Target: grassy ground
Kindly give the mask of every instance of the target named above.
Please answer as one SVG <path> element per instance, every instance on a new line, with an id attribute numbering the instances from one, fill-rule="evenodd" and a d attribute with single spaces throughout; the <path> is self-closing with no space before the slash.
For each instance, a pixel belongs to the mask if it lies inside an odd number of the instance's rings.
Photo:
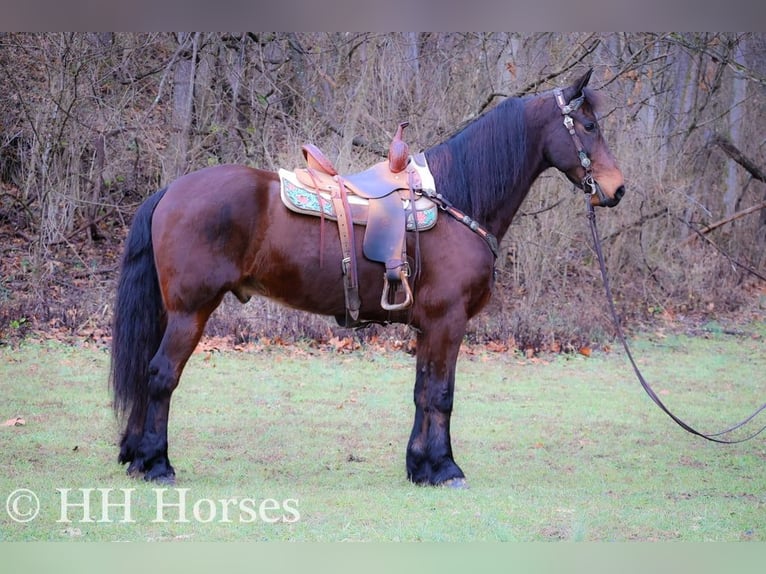
<path id="1" fill-rule="evenodd" d="M 765 436 L 733 447 L 710 444 L 681 431 L 641 391 L 621 353 L 595 351 L 590 358 L 565 354 L 530 360 L 516 354 L 477 349 L 461 354 L 452 435 L 456 459 L 469 477 L 469 490 L 416 487 L 405 480 L 404 452 L 411 424 L 414 359 L 405 353 L 366 348 L 346 355 L 302 347 L 263 347 L 247 352 L 195 353 L 175 396 L 171 420 L 171 457 L 179 477 L 175 487 L 165 489 L 128 478 L 116 461 L 117 426 L 111 411 L 106 379 L 108 356 L 105 351 L 29 341 L 16 348 L 0 348 L 0 421 L 21 416 L 23 426 L 0 426 L 0 540 L 305 540 L 320 541 L 611 540 L 766 540 Z M 715 328 L 695 337 L 657 334 L 637 340 L 633 349 L 645 373 L 670 408 L 702 430 L 714 431 L 742 418 L 764 401 L 766 359 L 763 324 L 733 336 Z M 34 505 L 39 500 L 39 514 L 27 522 Z"/>

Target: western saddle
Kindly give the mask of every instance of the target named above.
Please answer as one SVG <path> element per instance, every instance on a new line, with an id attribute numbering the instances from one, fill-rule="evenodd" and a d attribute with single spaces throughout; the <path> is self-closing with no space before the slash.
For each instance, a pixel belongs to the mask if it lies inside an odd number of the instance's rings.
<path id="1" fill-rule="evenodd" d="M 422 230 L 435 225 L 437 208 L 431 201 L 415 192 L 422 190 L 418 167 L 409 155 L 408 145 L 403 139 L 403 131 L 409 123 L 405 121 L 399 125 L 389 147 L 388 160 L 380 162 L 359 173 L 341 176 L 323 152 L 313 144 L 305 144 L 302 149 L 307 166 L 290 172 L 281 169 L 283 199 L 288 208 L 305 213 L 310 210 L 299 208 L 285 196 L 286 178 L 292 176 L 299 187 L 292 187 L 304 196 L 310 192 L 316 205 L 316 215 L 332 214 L 337 221 L 343 257 L 342 262 L 347 316 L 344 324 L 357 322 L 361 303 L 359 289 L 353 223 L 366 224 L 362 252 L 367 259 L 385 264 L 383 291 L 380 304 L 384 310 L 399 311 L 409 308 L 413 302 L 413 295 L 409 280 L 411 270 L 406 251 L 406 229 Z M 360 215 L 359 204 L 364 204 L 366 217 Z M 331 205 L 323 205 L 329 195 Z M 425 217 L 433 222 L 423 224 Z M 420 158 L 421 170 L 425 160 Z"/>

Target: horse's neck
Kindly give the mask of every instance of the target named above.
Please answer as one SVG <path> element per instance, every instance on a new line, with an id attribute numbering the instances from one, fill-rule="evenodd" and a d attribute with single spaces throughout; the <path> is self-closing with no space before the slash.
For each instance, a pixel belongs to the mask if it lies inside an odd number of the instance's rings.
<path id="1" fill-rule="evenodd" d="M 515 216 L 534 183 L 543 172 L 550 167 L 545 158 L 543 151 L 543 139 L 541 135 L 545 126 L 541 120 L 543 116 L 538 113 L 529 113 L 528 109 L 526 115 L 526 131 L 527 135 L 526 156 L 524 161 L 526 168 L 521 178 L 517 181 L 512 189 L 504 190 L 503 197 L 504 199 L 485 223 L 488 229 L 500 240 L 504 237 Z M 536 101 L 531 105 L 538 105 L 542 102 Z"/>
<path id="2" fill-rule="evenodd" d="M 491 114 L 503 114 L 509 111 L 499 107 L 477 120 L 469 133 L 469 128 L 453 137 L 461 140 L 451 139 L 427 151 L 427 157 L 437 183 L 437 192 L 441 190 L 454 203 L 465 203 L 450 195 L 466 187 L 472 190 L 472 207 L 468 214 L 500 239 L 505 235 L 514 217 L 534 182 L 548 166 L 543 153 L 543 134 L 551 113 L 544 106 L 545 102 L 538 98 L 531 98 L 524 101 L 522 129 L 526 139 L 523 149 L 523 156 L 515 159 L 522 169 L 513 177 L 504 177 L 477 170 L 487 169 L 487 161 L 496 166 L 504 161 L 502 154 L 492 154 L 491 160 L 473 161 L 466 153 L 455 153 L 462 146 L 487 146 L 499 151 L 506 145 L 517 143 L 503 137 L 501 133 L 516 133 L 518 117 L 514 115 L 507 125 L 501 125 L 505 116 L 501 115 L 499 119 Z M 486 129 L 485 122 L 495 121 L 495 128 Z M 513 166 L 509 165 L 505 167 L 513 172 Z M 475 203 L 475 199 L 484 200 Z"/>
<path id="3" fill-rule="evenodd" d="M 504 237 L 520 207 L 530 191 L 531 187 L 543 171 L 549 167 L 545 162 L 541 151 L 529 147 L 527 153 L 528 170 L 512 189 L 505 190 L 504 199 L 485 223 L 488 229 L 500 240 Z"/>
<path id="4" fill-rule="evenodd" d="M 530 190 L 532 184 L 537 177 L 535 174 L 534 178 L 525 178 L 525 181 L 518 183 L 513 190 L 507 190 L 507 201 L 503 202 L 489 219 L 485 223 L 488 229 L 500 240 L 503 238 L 511 224 L 513 219 Z"/>

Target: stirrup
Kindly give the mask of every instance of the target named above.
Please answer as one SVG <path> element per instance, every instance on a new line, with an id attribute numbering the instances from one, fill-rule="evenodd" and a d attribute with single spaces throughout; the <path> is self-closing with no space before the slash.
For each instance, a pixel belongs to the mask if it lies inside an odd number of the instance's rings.
<path id="1" fill-rule="evenodd" d="M 408 274 L 404 272 L 400 272 L 400 280 L 405 292 L 405 300 L 401 303 L 388 303 L 388 297 L 390 284 L 387 275 L 384 273 L 384 286 L 381 301 L 381 307 L 387 311 L 397 311 L 409 308 L 413 302 L 413 295 L 407 278 Z"/>

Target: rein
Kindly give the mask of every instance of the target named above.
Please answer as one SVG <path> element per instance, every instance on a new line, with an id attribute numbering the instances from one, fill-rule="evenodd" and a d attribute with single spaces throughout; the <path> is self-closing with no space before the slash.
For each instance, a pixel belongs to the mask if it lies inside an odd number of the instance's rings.
<path id="1" fill-rule="evenodd" d="M 766 402 L 749 416 L 740 422 L 724 430 L 714 433 L 704 433 L 695 429 L 671 412 L 664 404 L 653 390 L 640 371 L 631 353 L 625 336 L 622 330 L 618 315 L 616 311 L 608 278 L 604 257 L 596 222 L 595 210 L 588 195 L 586 195 L 587 213 L 592 237 L 605 289 L 606 297 L 613 322 L 620 341 L 625 350 L 626 354 L 641 385 L 653 402 L 677 424 L 687 432 L 712 442 L 727 444 L 734 444 L 747 441 L 757 436 L 766 429 L 766 425 L 755 432 L 743 438 L 727 440 L 721 437 L 743 427 L 753 419 L 762 411 L 766 410 Z"/>
<path id="2" fill-rule="evenodd" d="M 591 200 L 592 195 L 597 194 L 602 203 L 605 203 L 605 196 L 592 175 L 592 163 L 574 127 L 574 121 L 570 115 L 584 103 L 585 96 L 581 95 L 567 103 L 561 89 L 556 89 L 553 94 L 563 117 L 563 123 L 572 138 L 582 167 L 585 173 L 581 186 L 585 192 L 588 220 L 604 286 L 607 301 L 613 322 L 619 339 L 633 368 L 635 374 L 644 390 L 654 403 L 678 425 L 687 432 L 712 442 L 727 444 L 734 444 L 747 441 L 759 435 L 766 429 L 766 424 L 755 432 L 743 438 L 729 440 L 722 437 L 743 427 L 766 409 L 766 402 L 748 417 L 733 426 L 715 433 L 704 433 L 695 429 L 670 411 L 657 395 L 641 373 L 633 357 L 621 327 L 619 317 L 616 310 L 607 274 L 606 266 L 596 221 L 595 210 Z"/>

